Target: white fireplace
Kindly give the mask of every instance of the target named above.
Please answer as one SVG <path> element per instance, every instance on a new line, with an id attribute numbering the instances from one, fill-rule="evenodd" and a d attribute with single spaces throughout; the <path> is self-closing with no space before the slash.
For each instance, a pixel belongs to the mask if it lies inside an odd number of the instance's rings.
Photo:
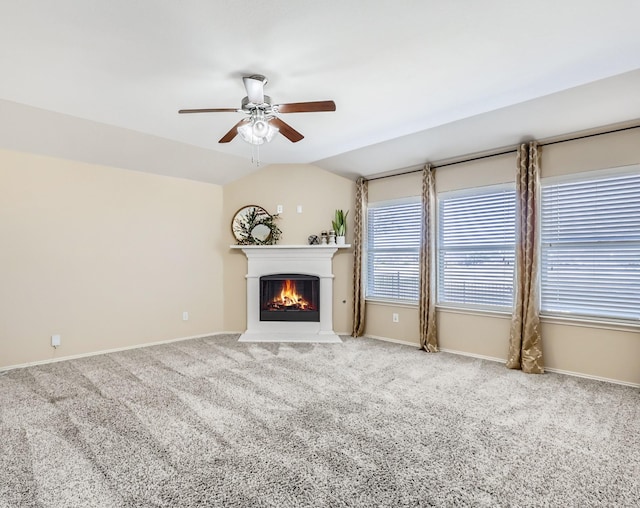
<path id="1" fill-rule="evenodd" d="M 338 248 L 346 248 L 350 245 L 341 246 L 333 245 L 306 246 L 302 245 L 271 245 L 267 246 L 231 246 L 235 249 L 242 249 L 248 260 L 246 279 L 247 289 L 247 328 L 238 340 L 249 342 L 342 342 L 333 330 L 333 280 L 332 259 Z M 278 274 L 296 274 L 319 277 L 319 322 L 290 321 L 261 321 L 260 302 L 260 278 Z"/>

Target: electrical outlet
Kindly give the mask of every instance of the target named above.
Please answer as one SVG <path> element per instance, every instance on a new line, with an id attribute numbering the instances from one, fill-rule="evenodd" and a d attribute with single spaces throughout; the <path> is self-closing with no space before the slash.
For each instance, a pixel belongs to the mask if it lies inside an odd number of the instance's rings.
<path id="1" fill-rule="evenodd" d="M 282 214 L 283 212 L 283 205 L 277 205 L 276 209 L 276 213 L 278 214 Z"/>
<path id="2" fill-rule="evenodd" d="M 182 317 L 183 321 L 187 321 L 189 319 L 189 315 L 187 311 L 184 311 L 182 315 Z"/>
<path id="3" fill-rule="evenodd" d="M 55 348 L 59 347 L 61 344 L 61 336 L 58 334 L 56 334 L 51 336 L 51 346 Z"/>
<path id="4" fill-rule="evenodd" d="M 392 316 L 392 320 L 394 323 L 398 323 L 399 321 L 399 314 L 397 313 L 393 313 Z"/>

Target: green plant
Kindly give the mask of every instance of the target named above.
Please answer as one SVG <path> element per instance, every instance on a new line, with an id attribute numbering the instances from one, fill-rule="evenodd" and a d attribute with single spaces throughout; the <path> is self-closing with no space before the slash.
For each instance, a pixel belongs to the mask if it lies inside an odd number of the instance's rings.
<path id="1" fill-rule="evenodd" d="M 349 211 L 345 212 L 342 210 L 335 210 L 335 217 L 332 223 L 333 228 L 337 236 L 346 236 L 346 219 Z"/>

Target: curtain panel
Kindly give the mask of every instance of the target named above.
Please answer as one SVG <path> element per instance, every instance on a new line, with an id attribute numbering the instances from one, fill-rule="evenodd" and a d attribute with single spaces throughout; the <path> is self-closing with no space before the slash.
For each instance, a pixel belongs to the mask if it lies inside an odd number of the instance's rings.
<path id="1" fill-rule="evenodd" d="M 540 260 L 538 230 L 539 216 L 538 205 L 539 201 L 540 149 L 536 142 L 519 145 L 517 152 L 516 207 L 516 273 L 514 310 L 511 323 L 509 353 L 506 367 L 520 370 L 527 373 L 543 373 L 544 369 L 539 314 L 539 291 L 538 284 Z"/>
<path id="2" fill-rule="evenodd" d="M 434 169 L 428 163 L 422 171 L 422 227 L 420 253 L 419 315 L 420 343 L 421 348 L 428 352 L 438 352 L 438 344 L 436 326 L 435 297 L 435 180 Z"/>
<path id="3" fill-rule="evenodd" d="M 368 182 L 362 177 L 356 181 L 356 198 L 354 218 L 354 235 L 353 239 L 354 253 L 353 280 L 353 314 L 352 337 L 358 337 L 364 335 L 365 319 L 365 308 L 364 277 L 363 270 L 364 266 L 363 257 L 364 253 L 363 244 L 365 240 L 364 235 L 364 221 L 368 199 Z"/>

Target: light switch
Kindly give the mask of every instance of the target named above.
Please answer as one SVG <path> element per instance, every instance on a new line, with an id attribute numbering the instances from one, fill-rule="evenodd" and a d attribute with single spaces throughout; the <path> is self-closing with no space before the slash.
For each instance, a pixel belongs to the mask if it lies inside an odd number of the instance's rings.
<path id="1" fill-rule="evenodd" d="M 302 212 L 302 205 L 297 205 L 297 210 L 296 208 L 297 213 L 301 214 Z"/>

